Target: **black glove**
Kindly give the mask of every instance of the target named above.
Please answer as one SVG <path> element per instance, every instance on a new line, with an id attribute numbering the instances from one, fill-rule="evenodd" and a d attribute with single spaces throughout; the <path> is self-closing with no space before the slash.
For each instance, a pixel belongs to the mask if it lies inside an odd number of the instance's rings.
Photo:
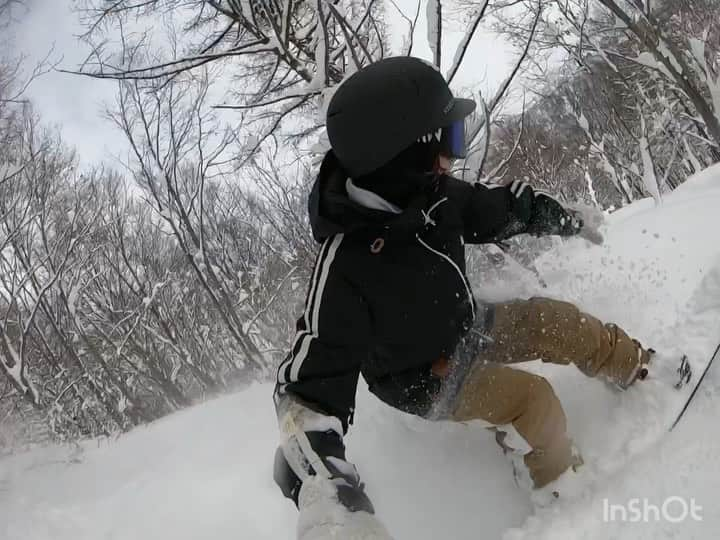
<path id="1" fill-rule="evenodd" d="M 521 232 L 538 236 L 549 235 L 571 236 L 579 233 L 583 226 L 583 221 L 579 214 L 565 208 L 557 201 L 545 193 L 535 190 L 525 182 L 516 179 L 509 186 L 509 190 L 514 197 L 512 212 L 516 218 L 513 233 L 517 234 Z"/>
<path id="2" fill-rule="evenodd" d="M 578 234 L 582 229 L 584 224 L 582 219 L 579 214 L 565 208 L 557 201 L 545 193 L 539 192 L 535 192 L 532 216 L 526 230 L 527 234 L 539 235 L 549 235 L 572 236 Z"/>

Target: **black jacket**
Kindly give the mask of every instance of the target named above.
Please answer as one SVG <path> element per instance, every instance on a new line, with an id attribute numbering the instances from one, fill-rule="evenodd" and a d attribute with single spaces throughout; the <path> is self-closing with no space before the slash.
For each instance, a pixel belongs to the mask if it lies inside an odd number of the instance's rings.
<path id="1" fill-rule="evenodd" d="M 357 476 L 347 474 L 347 467 L 336 468 L 338 460 L 345 460 L 342 437 L 352 420 L 358 376 L 362 373 L 373 393 L 392 407 L 422 416 L 428 413 L 441 382 L 431 371 L 432 363 L 442 357 L 451 357 L 460 340 L 481 317 L 465 273 L 464 243 L 495 242 L 531 229 L 533 196 L 520 197 L 515 189 L 467 183 L 448 176 L 417 178 L 426 187 L 401 214 L 369 209 L 350 200 L 345 188 L 346 178 L 332 153 L 327 154 L 312 191 L 309 206 L 314 237 L 321 243 L 307 297 L 304 314 L 299 318 L 293 348 L 278 370 L 275 396 L 284 442 L 276 458 L 275 476 L 286 495 L 295 499 L 304 474 L 316 474 L 308 448 L 317 453 L 328 469 L 324 474 L 346 478 L 350 484 L 357 485 Z M 311 444 L 295 444 L 296 450 L 289 448 L 294 438 L 282 417 L 293 403 L 300 403 L 315 415 L 327 417 L 328 422 L 306 422 L 299 435 Z M 358 507 L 367 509 L 369 502 Z"/>
<path id="2" fill-rule="evenodd" d="M 438 177 L 401 215 L 365 208 L 350 200 L 345 190 L 345 178 L 330 153 L 324 162 L 310 198 L 311 222 L 315 238 L 322 243 L 309 289 L 304 315 L 298 320 L 296 337 L 292 351 L 278 371 L 279 391 L 293 395 L 340 419 L 346 430 L 352 414 L 358 375 L 362 373 L 371 391 L 388 404 L 404 411 L 421 415 L 427 413 L 440 382 L 431 372 L 432 363 L 442 357 L 451 357 L 457 344 L 479 315 L 465 271 L 464 244 L 496 241 L 525 230 L 525 224 L 513 211 L 516 199 L 506 187 L 490 188 L 480 184 L 473 185 L 447 176 Z"/>

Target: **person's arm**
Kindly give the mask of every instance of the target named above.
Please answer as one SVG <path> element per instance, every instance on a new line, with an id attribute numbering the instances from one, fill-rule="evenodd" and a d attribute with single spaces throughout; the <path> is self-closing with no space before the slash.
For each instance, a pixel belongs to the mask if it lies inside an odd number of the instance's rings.
<path id="1" fill-rule="evenodd" d="M 465 241 L 469 243 L 481 243 L 498 242 L 518 234 L 571 236 L 579 233 L 583 225 L 582 220 L 574 213 L 566 209 L 554 199 L 545 193 L 534 190 L 527 182 L 515 181 L 506 185 L 490 185 L 478 183 L 471 184 L 454 178 L 448 178 L 448 190 L 461 206 Z"/>
<path id="2" fill-rule="evenodd" d="M 347 431 L 354 409 L 356 388 L 361 364 L 366 358 L 369 350 L 370 322 L 368 307 L 361 295 L 346 281 L 338 267 L 337 259 L 344 236 L 336 235 L 323 243 L 316 262 L 303 315 L 298 321 L 295 339 L 290 352 L 278 369 L 275 401 L 281 435 L 281 445 L 275 456 L 274 477 L 284 494 L 299 507 L 298 538 L 304 540 L 335 533 L 344 538 L 357 528 L 363 531 L 380 531 L 368 538 L 389 539 L 382 526 L 375 518 L 373 505 L 366 494 L 355 466 L 346 459 L 343 437 Z"/>

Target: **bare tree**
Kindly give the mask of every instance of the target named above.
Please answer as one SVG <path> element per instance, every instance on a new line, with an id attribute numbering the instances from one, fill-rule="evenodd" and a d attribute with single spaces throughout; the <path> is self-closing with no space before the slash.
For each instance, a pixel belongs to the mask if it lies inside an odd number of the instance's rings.
<path id="1" fill-rule="evenodd" d="M 555 30 L 553 38 L 567 50 L 579 65 L 587 66 L 588 55 L 598 55 L 615 72 L 628 71 L 630 66 L 644 78 L 654 78 L 656 87 L 662 81 L 684 107 L 688 118 L 693 120 L 699 134 L 711 146 L 716 157 L 720 157 L 720 104 L 718 100 L 717 44 L 718 38 L 716 28 L 706 23 L 716 14 L 720 4 L 713 0 L 704 1 L 691 6 L 683 2 L 659 2 L 599 0 L 573 0 L 569 2 L 554 2 L 560 16 L 552 23 Z M 629 91 L 638 90 L 632 81 Z"/>
<path id="2" fill-rule="evenodd" d="M 6 28 L 11 23 L 14 14 L 14 10 L 18 8 L 24 4 L 23 0 L 0 0 L 0 28 Z"/>
<path id="3" fill-rule="evenodd" d="M 525 114 L 526 135 L 534 131 L 533 137 L 521 139 L 517 155 L 532 160 L 524 169 L 534 171 L 529 178 L 543 187 L 564 186 L 557 194 L 568 196 L 568 190 L 606 206 L 616 206 L 618 193 L 624 203 L 649 195 L 659 200 L 663 192 L 677 186 L 691 173 L 719 156 L 703 118 L 683 90 L 664 73 L 650 52 L 645 50 L 635 34 L 611 11 L 596 0 L 572 0 L 548 4 L 538 25 L 532 56 L 524 75 L 534 102 Z M 708 0 L 692 7 L 683 3 L 657 2 L 642 8 L 655 17 L 660 32 L 688 55 L 691 46 L 699 47 L 698 35 L 702 36 L 703 52 L 693 56 L 705 58 L 703 71 L 713 71 L 712 51 L 717 51 L 717 36 L 706 32 L 702 21 L 713 11 Z M 532 10 L 532 1 L 516 3 L 519 10 L 502 18 L 499 27 L 513 41 L 522 41 L 523 27 L 517 20 Z M 556 148 L 562 140 L 560 161 L 547 162 L 548 149 Z M 571 143 L 555 126 L 574 134 L 580 144 Z M 711 80 L 702 93 L 706 101 L 712 98 Z M 636 9 L 641 3 L 620 3 L 628 9 Z M 516 174 L 524 170 L 519 162 L 513 165 Z M 508 149 L 512 144 L 506 139 L 503 146 Z M 513 120 L 508 125 L 518 125 L 521 120 Z M 615 190 L 616 196 L 607 191 L 609 187 Z M 491 160 L 496 163 L 499 158 L 495 154 Z"/>
<path id="4" fill-rule="evenodd" d="M 239 111 L 246 123 L 251 119 L 259 123 L 246 153 L 254 153 L 290 118 L 304 115 L 318 105 L 316 98 L 325 95 L 327 88 L 339 83 L 345 76 L 383 56 L 386 46 L 385 28 L 381 18 L 385 8 L 375 0 L 335 2 L 316 0 L 309 2 L 264 0 L 249 2 L 204 0 L 160 2 L 155 0 L 139 3 L 123 0 L 110 4 L 91 0 L 83 12 L 88 28 L 86 37 L 91 46 L 91 52 L 79 73 L 94 77 L 128 80 L 171 80 L 179 75 L 212 65 L 222 66 L 227 79 L 241 84 L 230 84 L 226 102 L 218 107 Z M 164 12 L 171 12 L 182 22 L 161 43 L 153 44 L 154 20 Z M 118 27 L 123 47 L 118 51 L 106 48 L 107 31 Z M 143 23 L 152 28 L 139 31 L 135 27 Z M 132 34 L 125 28 L 129 23 L 135 28 Z"/>
<path id="5" fill-rule="evenodd" d="M 121 84 L 117 111 L 113 115 L 113 119 L 126 135 L 131 145 L 135 164 L 133 171 L 136 181 L 148 192 L 153 206 L 182 250 L 189 266 L 220 314 L 228 330 L 244 355 L 242 361 L 246 370 L 257 375 L 266 372 L 267 365 L 255 344 L 248 334 L 236 307 L 237 299 L 230 280 L 231 274 L 222 256 L 224 246 L 217 244 L 217 236 L 209 235 L 207 204 L 208 189 L 215 175 L 220 175 L 227 156 L 226 151 L 232 139 L 232 132 L 221 128 L 214 120 L 212 112 L 203 107 L 208 91 L 207 80 L 187 79 L 174 81 L 167 85 L 154 83 L 143 85 L 138 81 Z"/>
<path id="6" fill-rule="evenodd" d="M 720 148 L 720 82 L 714 60 L 709 63 L 705 53 L 705 46 L 709 33 L 710 25 L 704 33 L 704 39 L 684 36 L 684 44 L 667 34 L 667 29 L 655 15 L 651 7 L 651 3 L 640 0 L 629 2 L 617 2 L 613 0 L 597 0 L 622 22 L 637 41 L 640 54 L 635 60 L 661 73 L 687 97 L 702 119 L 715 146 Z M 650 53 L 650 57 L 643 53 Z"/>
<path id="7" fill-rule="evenodd" d="M 480 106 L 466 127 L 466 137 L 469 145 L 468 156 L 460 166 L 463 178 L 469 176 L 472 180 L 486 182 L 502 181 L 500 175 L 504 168 L 503 164 L 510 160 L 517 146 L 513 146 L 498 166 L 488 173 L 485 170 L 492 137 L 492 128 L 502 115 L 503 103 L 510 98 L 510 89 L 515 82 L 525 76 L 528 60 L 532 57 L 538 25 L 543 12 L 543 3 L 534 0 L 521 19 L 513 23 L 512 40 L 518 48 L 518 54 L 507 75 L 488 102 L 480 92 L 477 96 Z M 475 9 L 464 38 L 458 46 L 453 64 L 448 76 L 453 76 L 458 70 L 474 35 L 483 19 L 489 11 L 490 2 L 484 1 L 467 0 L 462 3 Z M 499 17 L 503 8 L 507 9 L 508 5 L 503 4 L 494 11 L 494 17 Z"/>

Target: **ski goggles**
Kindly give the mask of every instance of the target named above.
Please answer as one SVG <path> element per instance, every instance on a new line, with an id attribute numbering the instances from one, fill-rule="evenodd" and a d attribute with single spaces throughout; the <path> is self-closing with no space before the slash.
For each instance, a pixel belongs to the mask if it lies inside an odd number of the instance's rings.
<path id="1" fill-rule="evenodd" d="M 465 158 L 467 154 L 465 135 L 465 121 L 462 119 L 456 121 L 442 129 L 442 133 L 440 142 L 442 147 L 443 152 L 452 158 L 459 159 Z"/>

